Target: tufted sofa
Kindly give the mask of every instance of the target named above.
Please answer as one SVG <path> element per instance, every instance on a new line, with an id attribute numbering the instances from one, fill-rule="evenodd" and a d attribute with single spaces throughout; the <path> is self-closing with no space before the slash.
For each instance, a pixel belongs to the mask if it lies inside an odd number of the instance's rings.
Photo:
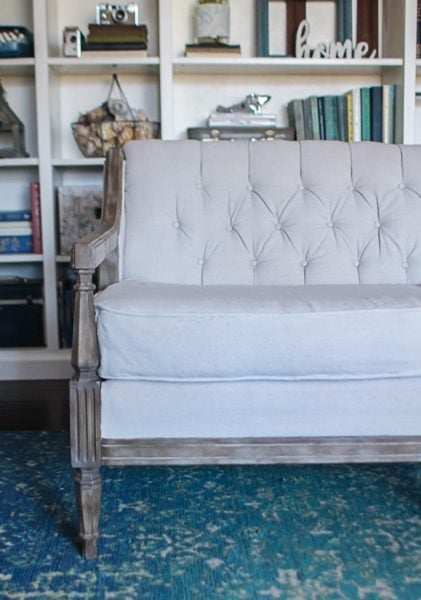
<path id="1" fill-rule="evenodd" d="M 421 461 L 421 147 L 371 143 L 315 142 L 231 142 L 205 143 L 192 140 L 132 142 L 108 154 L 105 171 L 105 199 L 102 231 L 75 244 L 72 259 L 77 274 L 73 363 L 76 372 L 70 384 L 72 465 L 76 468 L 76 490 L 83 554 L 89 558 L 96 557 L 101 488 L 99 466 L 127 464 L 217 464 L 367 461 Z M 93 275 L 99 264 L 99 292 L 94 295 Z"/>

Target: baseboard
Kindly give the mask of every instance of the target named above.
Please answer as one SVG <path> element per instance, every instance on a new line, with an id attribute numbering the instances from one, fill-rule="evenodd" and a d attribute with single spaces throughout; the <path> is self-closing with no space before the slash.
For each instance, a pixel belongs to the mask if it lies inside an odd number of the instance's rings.
<path id="1" fill-rule="evenodd" d="M 0 430 L 69 430 L 69 405 L 68 394 L 69 384 L 68 380 L 27 380 L 23 381 L 0 381 Z"/>

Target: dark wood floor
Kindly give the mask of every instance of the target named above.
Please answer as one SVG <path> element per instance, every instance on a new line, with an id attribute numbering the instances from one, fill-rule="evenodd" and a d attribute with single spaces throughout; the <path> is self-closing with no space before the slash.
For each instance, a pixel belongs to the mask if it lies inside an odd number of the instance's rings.
<path id="1" fill-rule="evenodd" d="M 68 380 L 33 380 L 29 381 L 0 381 L 0 430 L 65 430 L 69 429 L 68 400 Z"/>

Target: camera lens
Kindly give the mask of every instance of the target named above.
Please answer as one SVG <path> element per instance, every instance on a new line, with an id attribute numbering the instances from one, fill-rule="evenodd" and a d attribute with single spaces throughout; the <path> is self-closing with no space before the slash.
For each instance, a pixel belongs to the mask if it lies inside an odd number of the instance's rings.
<path id="1" fill-rule="evenodd" d="M 76 34 L 72 34 L 70 37 L 70 42 L 72 43 L 76 43 L 77 39 L 77 38 Z"/>
<path id="2" fill-rule="evenodd" d="M 116 9 L 114 13 L 114 20 L 117 22 L 122 22 L 126 20 L 127 16 L 126 11 L 123 9 Z"/>

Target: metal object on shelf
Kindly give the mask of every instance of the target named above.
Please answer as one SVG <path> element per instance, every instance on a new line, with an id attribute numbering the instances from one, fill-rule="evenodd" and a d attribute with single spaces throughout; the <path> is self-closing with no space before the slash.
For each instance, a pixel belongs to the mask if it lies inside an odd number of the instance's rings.
<path id="1" fill-rule="evenodd" d="M 28 155 L 25 150 L 24 133 L 24 125 L 10 107 L 5 98 L 5 91 L 0 81 L 0 144 L 3 144 L 3 139 L 8 143 L 11 138 L 12 147 L 0 147 L 0 158 L 4 158 L 27 157 Z"/>
<path id="2" fill-rule="evenodd" d="M 276 127 L 199 127 L 197 128 L 187 128 L 188 138 L 204 141 L 224 141 L 249 140 L 251 141 L 264 140 L 268 141 L 276 139 L 281 140 L 295 140 L 295 133 L 293 128 L 287 127 L 280 128 Z"/>

